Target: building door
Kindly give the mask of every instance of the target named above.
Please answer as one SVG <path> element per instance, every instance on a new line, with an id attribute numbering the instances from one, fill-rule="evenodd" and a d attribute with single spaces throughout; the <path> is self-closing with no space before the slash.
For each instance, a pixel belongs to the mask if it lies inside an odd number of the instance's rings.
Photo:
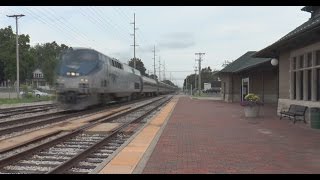
<path id="1" fill-rule="evenodd" d="M 242 79 L 241 96 L 241 101 L 244 101 L 244 97 L 248 94 L 249 94 L 249 77 L 245 78 Z"/>

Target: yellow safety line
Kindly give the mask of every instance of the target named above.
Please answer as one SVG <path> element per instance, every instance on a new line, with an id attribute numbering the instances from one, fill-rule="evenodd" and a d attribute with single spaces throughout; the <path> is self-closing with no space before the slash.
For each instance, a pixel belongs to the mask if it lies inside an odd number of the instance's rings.
<path id="1" fill-rule="evenodd" d="M 161 127 L 164 123 L 167 118 L 174 108 L 179 98 L 175 98 L 165 106 L 156 117 L 153 118 L 149 124 L 145 126 L 135 138 L 124 148 L 98 173 L 100 174 L 131 174 L 141 159 Z"/>

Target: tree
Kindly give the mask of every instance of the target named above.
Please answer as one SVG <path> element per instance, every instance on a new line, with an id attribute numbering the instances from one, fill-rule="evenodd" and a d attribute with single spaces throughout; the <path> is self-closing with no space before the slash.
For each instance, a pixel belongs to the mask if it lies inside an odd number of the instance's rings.
<path id="1" fill-rule="evenodd" d="M 16 79 L 16 45 L 16 36 L 13 32 L 11 26 L 8 26 L 8 27 L 0 29 L 0 81 L 8 80 L 9 78 L 13 83 Z M 23 34 L 19 35 L 19 60 L 20 74 L 21 74 L 19 79 L 24 82 L 27 76 L 24 72 L 25 69 L 30 67 L 25 67 L 25 64 L 27 64 L 28 59 L 25 58 L 28 57 L 28 51 L 30 47 L 29 42 L 30 44 L 30 39 L 29 35 L 25 35 Z"/>
<path id="2" fill-rule="evenodd" d="M 169 80 L 163 80 L 162 82 L 169 85 L 177 87 L 176 85 Z"/>
<path id="3" fill-rule="evenodd" d="M 152 79 L 158 80 L 158 79 L 157 75 L 151 74 L 149 77 Z"/>
<path id="4" fill-rule="evenodd" d="M 141 59 L 137 58 L 136 59 L 136 69 L 139 70 L 142 75 L 146 76 L 146 72 L 145 74 L 146 69 L 144 65 L 144 64 Z M 129 66 L 134 67 L 134 58 L 132 58 L 131 60 L 130 58 L 129 65 Z"/>
<path id="5" fill-rule="evenodd" d="M 51 85 L 55 82 L 54 81 L 56 78 L 55 70 L 59 60 L 58 59 L 61 53 L 66 50 L 70 48 L 62 43 L 60 47 L 54 40 L 52 43 L 46 43 L 41 45 L 37 44 L 34 48 L 33 46 L 32 52 L 35 58 L 35 63 L 33 69 L 40 68 L 42 71 L 44 75 L 45 80 Z"/>
<path id="6" fill-rule="evenodd" d="M 202 68 L 201 71 L 201 89 L 205 88 L 204 87 L 204 83 L 206 82 L 210 83 L 214 81 L 218 81 L 218 76 L 215 74 L 219 71 L 215 70 L 213 72 L 209 65 L 208 67 Z M 198 90 L 198 77 L 200 76 L 193 74 L 189 74 L 191 75 L 188 75 L 184 81 L 184 82 L 183 86 L 185 87 L 189 89 L 191 88 L 191 84 L 193 88 L 193 89 L 197 87 Z M 195 77 L 196 79 L 196 85 L 195 82 Z M 187 84 L 186 81 L 188 81 L 188 86 Z"/>

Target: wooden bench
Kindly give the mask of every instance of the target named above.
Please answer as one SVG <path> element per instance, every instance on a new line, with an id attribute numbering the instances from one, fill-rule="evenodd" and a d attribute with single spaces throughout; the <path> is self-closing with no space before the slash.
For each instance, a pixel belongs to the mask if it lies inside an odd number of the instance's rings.
<path id="1" fill-rule="evenodd" d="M 281 121 L 282 117 L 289 117 L 289 119 L 293 118 L 294 122 L 293 120 L 294 124 L 296 120 L 300 120 L 295 118 L 298 117 L 303 117 L 304 124 L 305 123 L 307 123 L 305 119 L 305 113 L 308 107 L 307 106 L 295 105 L 290 105 L 289 110 L 287 111 L 281 111 L 280 114 L 281 115 L 280 119 Z"/>

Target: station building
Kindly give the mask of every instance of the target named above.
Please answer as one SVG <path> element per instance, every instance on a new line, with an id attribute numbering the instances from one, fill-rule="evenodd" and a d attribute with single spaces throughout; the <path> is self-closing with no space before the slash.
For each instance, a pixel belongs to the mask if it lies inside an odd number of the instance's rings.
<path id="1" fill-rule="evenodd" d="M 228 65 L 218 73 L 222 83 L 222 90 L 221 92 L 223 100 L 227 102 L 239 102 L 243 100 L 245 95 L 249 93 L 254 93 L 260 96 L 263 102 L 274 104 L 277 108 L 277 113 L 284 109 L 288 109 L 291 104 L 301 105 L 311 107 L 320 107 L 320 6 L 306 6 L 300 10 L 311 13 L 311 18 L 307 21 L 280 39 L 269 46 L 257 52 L 253 51 L 249 51 Z M 276 60 L 278 64 L 271 65 L 271 60 Z M 309 120 L 309 107 L 306 114 L 306 119 Z"/>
<path id="2" fill-rule="evenodd" d="M 229 102 L 239 102 L 243 101 L 245 96 L 249 93 L 254 93 L 258 95 L 264 103 L 276 104 L 278 99 L 278 66 L 272 66 L 271 61 L 272 58 L 256 58 L 252 56 L 257 52 L 253 51 L 249 51 L 228 65 L 218 73 L 221 80 L 221 94 L 224 101 Z"/>
<path id="3" fill-rule="evenodd" d="M 254 54 L 253 57 L 260 58 L 274 58 L 278 59 L 279 65 L 279 85 L 278 92 L 279 96 L 278 101 L 278 113 L 283 108 L 287 108 L 292 104 L 302 105 L 310 107 L 320 107 L 320 6 L 306 6 L 301 10 L 311 13 L 311 18 L 307 21 L 274 43 Z M 307 112 L 306 119 L 310 119 L 308 117 L 308 109 Z"/>

